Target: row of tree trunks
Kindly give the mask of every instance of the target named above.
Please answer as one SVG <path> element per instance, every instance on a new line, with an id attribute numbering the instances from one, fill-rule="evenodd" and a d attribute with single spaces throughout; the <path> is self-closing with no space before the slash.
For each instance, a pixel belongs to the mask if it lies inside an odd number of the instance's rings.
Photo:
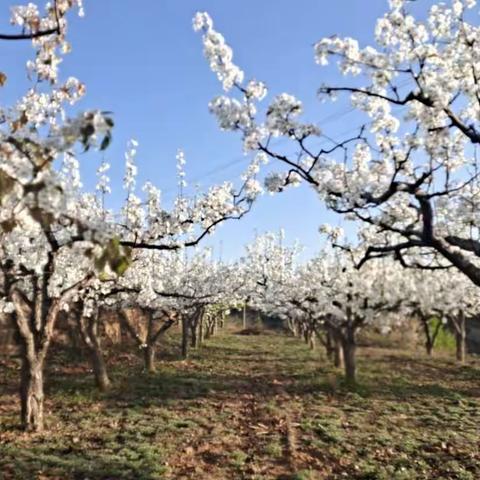
<path id="1" fill-rule="evenodd" d="M 189 348 L 198 348 L 202 345 L 203 341 L 211 337 L 216 334 L 218 328 L 222 328 L 225 322 L 224 313 L 221 313 L 219 317 L 212 313 L 205 313 L 205 306 L 202 305 L 195 308 L 189 315 L 183 314 L 181 318 L 181 329 L 182 333 L 181 346 L 181 352 L 182 358 L 187 359 L 189 355 Z"/>
<path id="2" fill-rule="evenodd" d="M 454 334 L 456 350 L 456 358 L 460 363 L 464 363 L 466 358 L 466 320 L 464 312 L 460 311 L 457 315 L 448 316 L 448 320 L 450 327 Z M 425 336 L 425 348 L 428 356 L 432 356 L 435 345 L 440 332 L 443 327 L 443 324 L 439 319 L 436 323 L 432 322 L 433 318 L 432 316 L 422 315 L 419 317 Z"/>
<path id="3" fill-rule="evenodd" d="M 207 339 L 216 335 L 218 327 L 220 322 L 218 318 L 214 315 L 210 315 L 206 317 L 205 316 L 206 327 L 205 338 Z"/>

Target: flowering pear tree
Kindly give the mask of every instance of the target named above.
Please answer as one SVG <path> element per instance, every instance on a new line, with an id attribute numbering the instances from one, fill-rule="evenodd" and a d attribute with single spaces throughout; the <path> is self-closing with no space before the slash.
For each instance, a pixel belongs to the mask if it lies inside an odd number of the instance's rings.
<path id="1" fill-rule="evenodd" d="M 70 50 L 66 38 L 68 12 L 75 6 L 81 7 L 78 2 L 60 0 L 48 5 L 43 15 L 34 4 L 12 8 L 12 24 L 22 27 L 22 34 L 3 35 L 2 39 L 31 39 L 36 57 L 26 63 L 29 73 L 37 88 L 32 88 L 12 106 L 2 108 L 2 124 L 0 128 L 0 216 L 2 296 L 0 300 L 3 312 L 12 313 L 19 335 L 22 356 L 21 387 L 22 423 L 28 429 L 40 431 L 43 427 L 43 368 L 58 312 L 65 307 L 76 293 L 88 284 L 93 274 L 88 265 L 88 253 L 94 240 L 88 218 L 80 215 L 72 193 L 52 163 L 64 153 L 67 162 L 75 163 L 75 145 L 80 144 L 84 150 L 91 147 L 106 148 L 110 140 L 112 120 L 99 111 L 86 112 L 70 119 L 66 115 L 65 105 L 76 103 L 84 93 L 84 85 L 73 77 L 62 83 L 58 77 L 58 68 L 62 55 Z M 81 258 L 74 269 L 70 261 L 72 254 Z M 2 74 L 2 83 L 9 80 L 6 74 Z"/>
<path id="2" fill-rule="evenodd" d="M 264 264 L 260 262 L 261 255 L 254 255 L 255 259 L 252 263 L 260 273 L 257 283 L 261 288 L 257 289 L 256 299 L 260 308 L 270 314 L 286 318 L 292 325 L 292 331 L 303 333 L 307 342 L 313 345 L 315 337 L 322 339 L 329 355 L 333 356 L 335 362 L 339 367 L 343 358 L 346 380 L 354 382 L 356 378 L 356 337 L 359 330 L 367 325 L 375 324 L 385 330 L 393 328 L 401 319 L 397 313 L 403 308 L 404 296 L 404 271 L 389 258 L 367 264 L 361 271 L 356 268 L 357 258 L 363 249 L 341 248 L 327 249 L 305 264 L 286 269 L 278 266 L 286 263 L 292 265 L 290 261 L 285 262 L 285 255 L 278 250 L 276 260 L 272 254 L 275 249 L 270 246 L 269 251 L 270 255 L 264 255 Z"/>
<path id="3" fill-rule="evenodd" d="M 21 386 L 22 422 L 27 429 L 40 431 L 43 427 L 43 368 L 59 311 L 83 302 L 82 296 L 92 297 L 89 289 L 100 277 L 121 276 L 131 263 L 134 249 L 173 250 L 197 244 L 221 222 L 231 218 L 239 218 L 247 212 L 259 190 L 253 164 L 243 178 L 243 186 L 238 190 L 229 182 L 211 188 L 204 194 L 190 198 L 180 195 L 170 211 L 161 207 L 159 191 L 150 184 L 145 187 L 147 200 L 144 205 L 134 193 L 136 167 L 134 161 L 136 145 L 133 141 L 128 145 L 126 184 L 128 193 L 121 219 L 107 211 L 95 196 L 81 193 L 77 154 L 88 149 L 106 149 L 111 141 L 113 122 L 109 115 L 100 111 L 88 111 L 69 118 L 68 106 L 77 102 L 85 93 L 85 86 L 75 78 L 62 79 L 59 70 L 62 57 L 72 49 L 67 39 L 69 11 L 76 7 L 82 16 L 83 10 L 80 0 L 57 0 L 46 4 L 44 13 L 33 3 L 12 9 L 12 24 L 21 27 L 21 33 L 1 34 L 0 40 L 31 40 L 35 57 L 27 62 L 28 74 L 33 86 L 14 105 L 1 107 L 0 144 L 0 223 L 1 311 L 11 314 L 19 333 L 22 355 Z M 103 199 L 109 188 L 106 173 L 108 165 L 101 166 L 98 192 Z M 93 340 L 97 328 L 83 324 L 84 338 Z M 10 80 L 7 72 L 0 75 L 0 87 Z M 56 162 L 63 157 L 63 167 L 58 170 Z"/>
<path id="4" fill-rule="evenodd" d="M 241 132 L 245 150 L 256 151 L 286 167 L 286 171 L 270 173 L 265 180 L 266 187 L 273 193 L 302 180 L 313 187 L 331 209 L 350 218 L 373 226 L 381 235 L 373 236 L 367 245 L 364 259 L 391 254 L 405 265 L 411 265 L 407 252 L 437 253 L 438 262 L 420 261 L 415 267 L 455 266 L 475 284 L 480 285 L 478 205 L 479 189 L 477 150 L 480 139 L 478 120 L 480 116 L 478 54 L 479 27 L 471 20 L 476 0 L 453 0 L 432 5 L 424 19 L 417 19 L 409 11 L 407 0 L 390 0 L 390 10 L 378 20 L 375 32 L 376 47 L 361 48 L 355 39 L 331 37 L 320 40 L 315 46 L 315 60 L 323 66 L 334 57 L 341 73 L 359 78 L 352 86 L 324 85 L 319 87 L 318 95 L 323 101 L 341 94 L 350 95 L 352 107 L 365 116 L 365 124 L 349 138 L 339 140 L 327 148 L 314 148 L 321 133 L 318 126 L 300 121 L 302 103 L 291 95 L 281 94 L 272 100 L 263 119 L 259 118 L 257 103 L 267 95 L 266 85 L 257 81 L 244 82 L 244 73 L 233 62 L 232 51 L 221 34 L 216 31 L 208 14 L 199 12 L 194 19 L 194 30 L 202 31 L 205 56 L 227 93 L 216 98 L 209 104 L 222 129 Z M 297 147 L 294 155 L 276 150 L 270 140 L 276 137 L 286 137 Z"/>

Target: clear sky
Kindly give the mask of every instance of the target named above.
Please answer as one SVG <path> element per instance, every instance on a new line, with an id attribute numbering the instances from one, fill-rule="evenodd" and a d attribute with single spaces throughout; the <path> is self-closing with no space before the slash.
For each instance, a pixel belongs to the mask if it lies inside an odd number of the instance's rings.
<path id="1" fill-rule="evenodd" d="M 87 85 L 87 94 L 78 107 L 82 109 L 97 108 L 114 112 L 115 126 L 113 143 L 105 155 L 112 165 L 111 176 L 114 190 L 110 204 L 118 207 L 124 195 L 121 189 L 125 144 L 130 137 L 140 142 L 138 151 L 139 183 L 149 180 L 161 188 L 167 201 L 176 194 L 175 155 L 178 148 L 185 150 L 187 162 L 187 181 L 200 183 L 203 187 L 226 180 L 237 180 L 249 160 L 243 155 L 240 140 L 235 134 L 219 132 L 215 119 L 208 111 L 208 101 L 221 92 L 221 87 L 203 59 L 200 35 L 192 31 L 191 21 L 195 11 L 208 11 L 234 51 L 234 61 L 246 72 L 246 77 L 265 81 L 272 96 L 282 92 L 292 93 L 304 102 L 307 117 L 331 137 L 341 137 L 363 121 L 341 101 L 331 105 L 320 104 L 316 98 L 316 89 L 323 83 L 347 83 L 334 70 L 316 66 L 313 56 L 313 44 L 322 37 L 334 34 L 356 37 L 363 45 L 372 43 L 375 21 L 387 8 L 387 0 L 244 0 L 237 2 L 220 0 L 84 0 L 86 15 L 84 19 L 72 18 L 69 37 L 74 50 L 64 61 L 62 76 L 74 75 Z M 306 255 L 314 254 L 320 244 L 318 225 L 328 222 L 342 224 L 337 216 L 327 213 L 307 185 L 279 195 L 261 197 L 250 214 L 241 221 L 224 224 L 209 242 L 228 259 L 241 254 L 245 243 L 251 240 L 255 234 L 284 227 L 288 241 L 298 238 L 306 247 Z M 8 75 L 8 84 L 0 90 L 0 105 L 8 104 L 24 92 L 27 85 L 24 65 L 30 51 L 28 45 L 17 42 L 3 43 L 0 69 Z M 81 159 L 85 188 L 92 188 L 95 182 L 95 171 L 102 157 L 88 155 Z M 0 25 L 3 31 L 9 31 L 8 21 L 10 1 L 2 0 L 0 4 Z"/>

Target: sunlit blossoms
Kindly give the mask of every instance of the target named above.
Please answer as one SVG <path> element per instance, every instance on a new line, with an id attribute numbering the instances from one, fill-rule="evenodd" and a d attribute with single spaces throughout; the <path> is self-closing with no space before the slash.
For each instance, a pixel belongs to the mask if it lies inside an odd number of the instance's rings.
<path id="1" fill-rule="evenodd" d="M 376 46 L 361 47 L 356 39 L 333 36 L 319 40 L 313 49 L 316 62 L 324 67 L 334 58 L 342 75 L 358 77 L 352 86 L 321 85 L 318 91 L 319 99 L 334 99 L 343 94 L 349 97 L 352 108 L 364 115 L 365 121 L 347 137 L 330 141 L 330 146 L 317 149 L 314 140 L 320 133 L 318 126 L 301 121 L 302 103 L 286 92 L 272 99 L 263 120 L 249 106 L 251 102 L 247 88 L 235 84 L 244 101 L 231 97 L 221 97 L 223 108 L 214 112 L 222 129 L 240 131 L 246 148 L 262 152 L 288 169 L 286 173 L 269 171 L 264 175 L 267 191 L 276 192 L 302 181 L 312 186 L 329 208 L 351 220 L 374 226 L 379 234 L 370 237 L 365 247 L 365 259 L 391 254 L 407 265 L 409 253 L 422 249 L 427 262 L 413 262 L 417 266 L 426 266 L 433 260 L 439 268 L 452 264 L 476 284 L 480 286 L 479 243 L 478 204 L 479 192 L 477 150 L 480 139 L 478 89 L 478 25 L 468 22 L 476 2 L 455 0 L 431 5 L 426 18 L 416 18 L 409 10 L 409 1 L 390 1 L 390 10 L 378 20 L 375 32 Z M 281 151 L 269 141 L 274 136 L 287 138 L 294 146 Z M 202 14 L 210 32 L 214 27 L 210 18 Z"/>

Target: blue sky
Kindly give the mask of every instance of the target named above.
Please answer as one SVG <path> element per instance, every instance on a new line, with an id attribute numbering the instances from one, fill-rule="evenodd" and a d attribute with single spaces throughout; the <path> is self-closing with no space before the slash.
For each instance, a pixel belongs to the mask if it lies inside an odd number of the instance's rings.
<path id="1" fill-rule="evenodd" d="M 208 102 L 222 90 L 204 60 L 200 36 L 192 31 L 191 20 L 196 11 L 208 11 L 234 51 L 234 60 L 245 72 L 247 77 L 266 81 L 271 96 L 285 91 L 295 95 L 304 102 L 307 118 L 317 123 L 328 136 L 339 137 L 363 121 L 341 101 L 331 105 L 319 104 L 314 93 L 322 83 L 347 83 L 348 79 L 341 79 L 334 69 L 321 68 L 313 62 L 313 44 L 322 37 L 334 34 L 353 36 L 364 45 L 371 43 L 375 21 L 387 8 L 387 0 L 296 0 L 243 0 L 239 2 L 220 0 L 84 0 L 86 15 L 84 19 L 72 18 L 69 37 L 73 47 L 72 53 L 65 58 L 62 76 L 75 76 L 87 84 L 87 94 L 78 107 L 82 109 L 97 108 L 114 112 L 115 126 L 113 143 L 105 154 L 112 167 L 111 175 L 114 190 L 110 205 L 119 205 L 124 195 L 121 189 L 125 145 L 130 137 L 140 142 L 138 153 L 139 183 L 149 180 L 161 188 L 168 202 L 176 193 L 175 156 L 178 147 L 185 151 L 187 162 L 187 180 L 200 183 L 203 187 L 226 180 L 237 180 L 249 161 L 242 153 L 241 142 L 236 135 L 218 131 L 215 118 L 208 113 Z M 328 222 L 343 224 L 337 216 L 327 213 L 313 192 L 306 185 L 274 197 L 266 195 L 259 200 L 248 217 L 239 222 L 225 223 L 207 243 L 216 245 L 217 255 L 221 249 L 224 257 L 231 258 L 242 254 L 244 244 L 252 239 L 255 234 L 284 227 L 288 241 L 298 238 L 306 247 L 306 255 L 314 254 L 320 244 L 318 225 Z M 26 43 L 4 43 L 1 70 L 8 75 L 8 83 L 0 92 L 0 105 L 9 104 L 27 88 L 24 65 L 31 51 Z M 94 173 L 101 159 L 99 155 L 81 157 L 85 188 L 92 188 L 95 181 Z M 0 5 L 2 31 L 9 31 L 8 20 L 10 2 L 3 0 Z"/>

